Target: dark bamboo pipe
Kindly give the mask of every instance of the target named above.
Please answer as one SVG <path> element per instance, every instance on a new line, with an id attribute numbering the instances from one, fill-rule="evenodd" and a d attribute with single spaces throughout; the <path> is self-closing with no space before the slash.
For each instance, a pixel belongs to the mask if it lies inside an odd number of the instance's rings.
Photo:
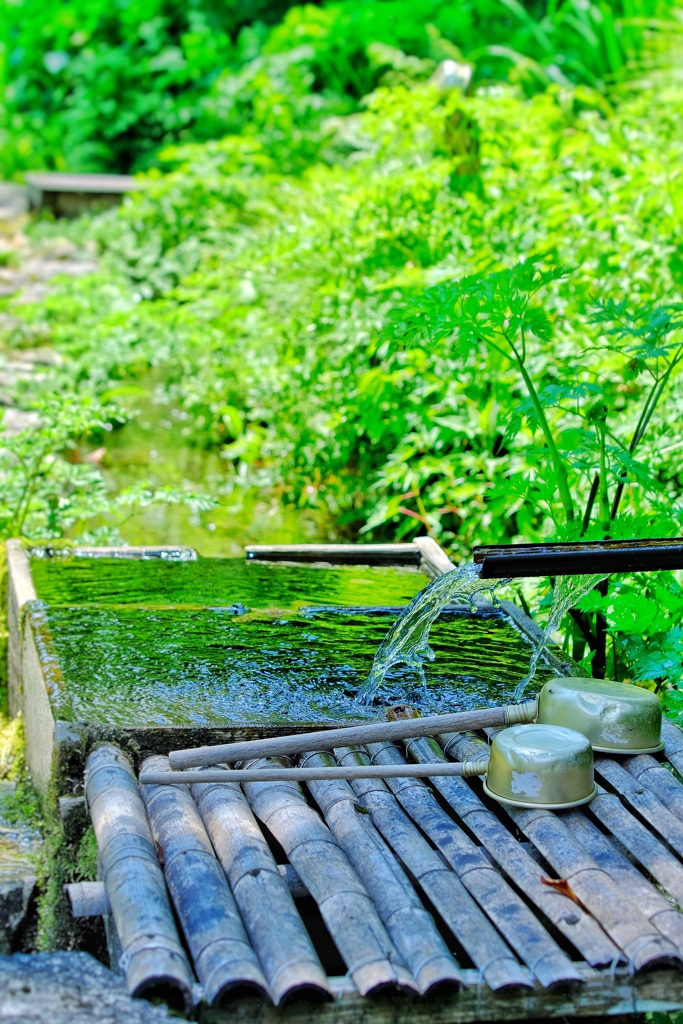
<path id="1" fill-rule="evenodd" d="M 562 575 L 572 575 L 683 569 L 683 537 L 645 540 L 612 540 L 548 544 L 492 545 L 476 547 L 473 551 L 473 562 L 482 565 L 481 579 L 506 579 Z"/>

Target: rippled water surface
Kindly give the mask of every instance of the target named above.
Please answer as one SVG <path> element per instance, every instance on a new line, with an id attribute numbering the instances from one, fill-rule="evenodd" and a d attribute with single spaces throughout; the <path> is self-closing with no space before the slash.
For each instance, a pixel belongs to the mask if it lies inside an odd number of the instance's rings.
<path id="1" fill-rule="evenodd" d="M 121 726 L 188 724 L 224 725 L 230 722 L 271 723 L 317 722 L 384 715 L 383 708 L 358 708 L 355 693 L 369 672 L 375 652 L 395 617 L 391 612 L 305 611 L 280 617 L 261 613 L 240 615 L 228 608 L 196 609 L 48 606 L 36 601 L 29 612 L 41 649 L 56 717 L 73 721 L 99 721 Z M 402 665 L 389 674 L 381 691 L 385 705 L 409 699 L 424 711 L 437 712 L 506 702 L 528 667 L 530 646 L 499 612 L 474 617 L 461 610 L 446 611 L 432 629 L 431 642 L 437 659 L 426 667 L 427 696 L 415 672 Z M 539 672 L 539 683 L 548 677 Z"/>
<path id="2" fill-rule="evenodd" d="M 185 561 L 95 558 L 58 555 L 30 560 L 39 598 L 27 611 L 38 643 L 56 718 L 72 721 L 93 721 L 124 727 L 170 725 L 287 724 L 382 717 L 388 705 L 409 700 L 424 711 L 438 712 L 507 702 L 528 669 L 531 645 L 493 606 L 473 614 L 466 605 L 446 609 L 431 628 L 430 643 L 436 659 L 425 665 L 424 685 L 414 664 L 390 665 L 377 699 L 381 706 L 361 707 L 355 699 L 369 673 L 375 654 L 398 615 L 429 580 L 415 569 L 354 566 L 331 567 L 248 562 L 241 558 L 210 558 Z M 547 676 L 539 672 L 537 686 Z"/>

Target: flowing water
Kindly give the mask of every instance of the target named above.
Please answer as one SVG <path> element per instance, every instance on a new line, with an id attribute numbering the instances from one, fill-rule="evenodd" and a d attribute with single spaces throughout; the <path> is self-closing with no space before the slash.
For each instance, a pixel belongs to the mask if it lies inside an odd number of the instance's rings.
<path id="1" fill-rule="evenodd" d="M 274 615 L 263 612 L 239 614 L 231 608 L 156 608 L 133 606 L 48 606 L 37 602 L 29 609 L 29 619 L 39 651 L 54 716 L 69 722 L 95 722 L 122 728 L 154 728 L 160 726 L 224 727 L 238 722 L 248 725 L 293 725 L 383 718 L 384 708 L 357 707 L 356 692 L 372 666 L 373 656 L 396 615 L 397 609 L 306 609 Z M 391 704 L 409 700 L 427 714 L 494 705 L 510 700 L 517 682 L 528 666 L 530 646 L 499 610 L 475 616 L 463 609 L 445 611 L 432 629 L 432 643 L 437 656 L 425 672 L 426 690 L 415 685 L 414 673 L 395 667 L 384 680 L 383 695 Z"/>
<path id="2" fill-rule="evenodd" d="M 99 722 L 126 728 L 184 725 L 216 728 L 230 723 L 290 725 L 382 717 L 382 708 L 359 707 L 355 698 L 389 629 L 422 587 L 425 575 L 413 568 L 295 565 L 247 562 L 242 558 L 175 561 L 58 556 L 32 558 L 32 571 L 40 600 L 32 604 L 27 615 L 38 646 L 55 716 L 63 720 Z M 430 625 L 435 660 L 423 666 L 417 683 L 413 667 L 387 663 L 381 696 L 390 704 L 410 700 L 428 714 L 507 703 L 529 664 L 530 644 L 499 609 L 486 605 L 473 611 L 464 603 L 435 610 Z M 437 580 L 426 589 L 452 602 L 456 573 Z M 460 597 L 491 585 L 460 574 Z"/>
<path id="3" fill-rule="evenodd" d="M 404 664 L 414 671 L 426 689 L 424 663 L 434 661 L 435 655 L 428 642 L 431 628 L 446 606 L 458 601 L 472 602 L 475 594 L 486 590 L 490 591 L 502 581 L 480 580 L 481 565 L 470 563 L 437 577 L 414 598 L 390 629 L 376 653 L 370 673 L 358 694 L 358 704 L 371 705 L 387 674 L 396 664 Z"/>
<path id="4" fill-rule="evenodd" d="M 358 703 L 362 705 L 372 704 L 388 672 L 396 664 L 407 664 L 425 685 L 425 663 L 433 661 L 435 655 L 428 642 L 431 628 L 445 607 L 455 601 L 472 600 L 475 594 L 487 590 L 493 592 L 496 587 L 510 580 L 480 580 L 481 566 L 475 563 L 468 563 L 435 579 L 414 598 L 390 629 L 376 653 L 370 673 L 358 694 Z M 561 576 L 556 578 L 550 615 L 541 638 L 532 650 L 528 671 L 515 688 L 513 699 L 519 701 L 536 674 L 539 661 L 547 647 L 553 632 L 557 629 L 567 611 L 607 576 L 592 574 L 576 576 Z"/>
<path id="5" fill-rule="evenodd" d="M 549 617 L 540 640 L 533 650 L 527 675 L 521 680 L 514 693 L 514 700 L 518 701 L 522 699 L 525 689 L 535 676 L 539 660 L 547 646 L 553 632 L 557 629 L 568 610 L 576 605 L 579 600 L 593 589 L 598 583 L 607 578 L 607 574 L 586 574 L 573 576 L 556 576 L 553 594 L 553 600 Z"/>

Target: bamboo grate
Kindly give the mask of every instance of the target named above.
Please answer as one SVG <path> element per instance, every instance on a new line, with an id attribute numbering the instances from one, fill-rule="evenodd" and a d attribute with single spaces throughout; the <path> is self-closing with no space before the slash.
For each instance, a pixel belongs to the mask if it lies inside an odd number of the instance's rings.
<path id="1" fill-rule="evenodd" d="M 86 770 L 86 794 L 96 834 L 112 923 L 130 986 L 143 995 L 162 977 L 181 994 L 185 1007 L 200 999 L 202 1021 L 300 1020 L 377 1022 L 425 1019 L 447 1022 L 669 1010 L 683 1006 L 683 790 L 683 731 L 665 722 L 663 754 L 596 759 L 597 797 L 585 807 L 563 812 L 506 808 L 485 798 L 479 778 L 439 777 L 310 782 L 304 787 L 290 781 L 138 787 L 130 764 L 118 748 L 106 743 L 91 753 Z M 302 754 L 297 764 L 394 764 L 477 758 L 489 742 L 485 733 L 467 733 Z M 153 886 L 126 893 L 125 849 L 156 876 Z M 155 933 L 144 916 L 145 899 L 155 900 Z M 168 758 L 154 756 L 141 769 L 168 769 Z M 290 765 L 284 756 L 247 765 Z M 144 832 L 143 839 L 120 839 L 132 829 Z"/>

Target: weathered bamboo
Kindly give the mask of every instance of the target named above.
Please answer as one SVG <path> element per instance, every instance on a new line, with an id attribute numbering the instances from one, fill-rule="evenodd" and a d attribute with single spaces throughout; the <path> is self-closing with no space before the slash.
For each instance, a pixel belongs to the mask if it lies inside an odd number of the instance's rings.
<path id="1" fill-rule="evenodd" d="M 73 918 L 84 918 L 98 916 L 104 916 L 112 911 L 104 882 L 100 881 L 87 881 L 65 885 L 64 889 L 70 904 Z"/>
<path id="2" fill-rule="evenodd" d="M 303 544 L 281 545 L 247 545 L 245 549 L 247 561 L 281 561 L 305 563 L 318 562 L 347 565 L 352 564 L 375 565 L 419 565 L 421 558 L 420 549 L 413 543 L 398 543 L 396 544 Z"/>
<path id="3" fill-rule="evenodd" d="M 683 916 L 641 873 L 600 829 L 583 813 L 575 811 L 563 814 L 563 819 L 574 836 L 587 848 L 594 859 L 630 897 L 655 927 L 679 949 L 683 952 Z"/>
<path id="4" fill-rule="evenodd" d="M 421 536 L 414 539 L 412 543 L 418 548 L 421 556 L 421 567 L 425 569 L 429 574 L 435 577 L 440 576 L 456 568 L 455 564 L 450 560 L 441 546 L 432 538 L 428 536 Z"/>
<path id="5" fill-rule="evenodd" d="M 287 883 L 283 878 L 242 792 L 237 785 L 206 785 L 193 785 L 192 793 L 219 860 L 225 872 L 251 942 L 259 957 L 274 1003 L 278 1005 L 297 993 L 305 993 L 318 998 L 330 997 L 328 980 L 295 905 Z"/>
<path id="6" fill-rule="evenodd" d="M 444 862 L 438 852 L 434 850 L 400 807 L 395 798 L 382 781 L 365 779 L 352 782 L 353 789 L 370 815 L 373 823 L 425 894 L 459 943 L 478 968 L 482 979 L 494 990 L 518 986 L 530 987 L 532 983 L 528 970 L 518 962 L 514 955 L 469 894 L 458 877 Z M 365 764 L 370 760 L 365 752 L 341 748 L 334 753 L 339 761 Z"/>
<path id="7" fill-rule="evenodd" d="M 536 715 L 536 701 L 529 701 L 522 704 L 460 712 L 448 715 L 427 716 L 407 725 L 402 721 L 369 723 L 294 735 L 276 737 L 172 751 L 169 756 L 171 767 L 175 770 L 227 763 L 250 759 L 294 754 L 309 750 L 328 750 L 342 746 L 364 745 L 370 742 L 392 742 L 414 736 L 424 736 L 451 730 L 469 730 L 508 725 L 532 721 Z"/>
<path id="8" fill-rule="evenodd" d="M 485 806 L 464 780 L 433 777 L 434 785 L 447 803 L 464 821 L 500 869 L 518 888 L 562 933 L 592 966 L 611 964 L 621 953 L 596 921 L 579 906 L 556 890 L 543 884 L 537 863 L 525 846 L 516 840 L 496 815 Z M 445 759 L 445 755 L 435 741 L 426 739 L 407 741 L 410 756 L 423 763 L 437 758 Z M 477 738 L 476 743 L 467 746 L 467 756 L 488 758 L 488 746 Z M 451 746 L 461 739 L 467 745 L 467 738 L 452 736 L 444 739 Z"/>
<path id="9" fill-rule="evenodd" d="M 483 853 L 440 806 L 420 779 L 390 779 L 388 785 L 405 811 L 441 852 L 470 893 L 517 954 L 544 987 L 581 981 L 580 975 L 576 967 L 551 937 L 529 908 L 488 860 Z M 367 749 L 374 761 L 384 764 L 405 764 L 405 758 L 395 745 L 370 744 Z"/>
<path id="10" fill-rule="evenodd" d="M 85 792 L 97 842 L 102 872 L 122 953 L 120 966 L 125 975 L 127 986 L 133 995 L 151 998 L 160 995 L 171 1005 L 189 1010 L 193 1003 L 192 989 L 194 978 L 177 932 L 160 867 L 133 771 L 123 753 L 112 744 L 105 743 L 95 749 L 87 758 L 85 774 Z"/>
<path id="11" fill-rule="evenodd" d="M 667 759 L 673 766 L 679 774 L 683 776 L 683 731 L 667 719 L 663 717 L 661 734 L 665 745 L 664 751 Z"/>
<path id="12" fill-rule="evenodd" d="M 573 838 L 569 830 L 560 818 L 548 811 L 507 808 L 507 813 L 532 842 L 561 878 L 567 881 L 582 905 L 592 914 L 633 965 L 635 970 L 663 963 L 677 963 L 679 955 L 674 945 L 663 938 L 637 906 L 598 865 L 585 848 Z M 459 756 L 470 756 L 487 745 L 475 737 L 451 737 L 448 745 Z"/>
<path id="13" fill-rule="evenodd" d="M 647 828 L 624 806 L 618 797 L 599 788 L 598 794 L 591 803 L 590 812 L 622 845 L 674 899 L 679 905 L 683 905 L 683 866 L 677 857 Z"/>
<path id="14" fill-rule="evenodd" d="M 359 992 L 364 995 L 398 987 L 415 990 L 415 986 L 384 926 L 365 887 L 318 813 L 307 804 L 299 787 L 293 782 L 247 783 L 244 788 L 252 810 L 279 842 L 314 900 Z"/>
<path id="15" fill-rule="evenodd" d="M 629 774 L 641 784 L 653 792 L 669 811 L 677 817 L 679 821 L 683 821 L 683 787 L 671 771 L 666 768 L 651 755 L 638 755 L 624 759 L 623 766 Z"/>
<path id="16" fill-rule="evenodd" d="M 562 879 L 566 881 L 581 902 L 597 919 L 622 950 L 636 971 L 657 965 L 682 966 L 683 960 L 677 948 L 659 932 L 631 898 L 598 864 L 586 849 L 576 841 L 567 826 L 550 811 L 507 808 L 507 812 L 515 823 L 536 846 Z"/>
<path id="17" fill-rule="evenodd" d="M 211 1005 L 220 1005 L 233 990 L 251 989 L 263 995 L 267 995 L 267 984 L 256 955 L 248 940 L 240 915 L 222 869 L 216 858 L 196 805 L 187 787 L 158 787 L 143 785 L 141 791 L 156 848 L 163 867 L 165 878 L 207 1002 Z M 167 765 L 167 757 L 153 756 L 144 761 L 143 768 L 163 770 Z"/>
<path id="18" fill-rule="evenodd" d="M 327 825 L 367 889 L 382 920 L 401 957 L 412 974 L 421 994 L 449 985 L 462 984 L 461 971 L 435 926 L 433 919 L 424 907 L 395 857 L 361 808 L 351 787 L 344 781 L 334 782 L 320 781 L 311 783 L 308 788 L 323 814 Z M 306 764 L 335 765 L 334 757 L 328 752 L 304 754 Z"/>
<path id="19" fill-rule="evenodd" d="M 286 781 L 297 782 L 348 780 L 363 778 L 425 778 L 433 768 L 428 769 L 421 765 L 404 765 L 397 767 L 389 765 L 350 766 L 308 765 L 301 767 L 274 767 L 266 763 L 256 768 L 214 769 L 203 769 L 180 771 L 145 769 L 140 778 L 140 785 L 185 785 L 199 783 L 237 783 Z M 460 763 L 449 762 L 433 766 L 436 775 L 469 777 L 486 773 L 486 765 L 479 761 Z"/>
<path id="20" fill-rule="evenodd" d="M 683 824 L 657 797 L 653 792 L 635 779 L 615 760 L 599 756 L 595 761 L 595 771 L 597 776 L 607 781 L 618 793 L 624 802 L 651 826 L 655 833 L 662 837 L 679 855 L 683 857 Z"/>
<path id="21" fill-rule="evenodd" d="M 278 871 L 287 884 L 294 899 L 300 899 L 309 898 L 310 894 L 293 866 L 289 864 L 277 864 Z"/>

